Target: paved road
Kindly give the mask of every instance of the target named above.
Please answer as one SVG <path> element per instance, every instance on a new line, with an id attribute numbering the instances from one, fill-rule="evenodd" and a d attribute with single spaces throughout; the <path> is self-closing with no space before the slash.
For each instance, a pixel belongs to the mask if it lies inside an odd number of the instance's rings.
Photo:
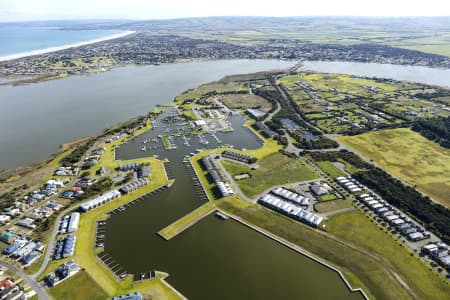
<path id="1" fill-rule="evenodd" d="M 48 300 L 50 299 L 46 292 L 44 288 L 43 288 L 30 276 L 22 272 L 22 270 L 3 261 L 0 261 L 0 265 L 6 268 L 7 268 L 13 272 L 18 276 L 21 278 L 34 290 L 38 296 L 40 300 Z"/>
<path id="2" fill-rule="evenodd" d="M 53 254 L 56 241 L 56 237 L 58 233 L 59 225 L 61 218 L 71 211 L 73 210 L 83 203 L 92 200 L 90 199 L 72 205 L 64 210 L 57 213 L 58 215 L 53 225 L 52 224 L 53 228 L 43 261 L 38 271 L 31 275 L 31 278 L 35 279 L 41 275 L 46 269 L 48 264 L 51 260 L 51 255 Z M 92 149 L 94 149 L 101 142 L 98 141 L 89 149 L 80 161 L 81 163 L 87 155 L 88 156 Z M 70 184 L 66 185 L 68 187 L 72 187 L 75 182 L 78 174 L 75 174 L 71 180 Z"/>
<path id="3" fill-rule="evenodd" d="M 273 112 L 269 113 L 263 121 L 264 122 L 271 120 L 273 117 L 274 116 L 281 110 L 281 106 L 279 102 L 278 101 L 274 102 L 276 103 L 276 108 Z"/>
<path id="4" fill-rule="evenodd" d="M 76 207 L 80 205 L 80 203 L 75 204 L 77 205 L 72 205 L 72 206 L 59 213 L 55 221 L 50 238 L 43 261 L 38 271 L 37 271 L 33 274 L 29 276 L 34 279 L 35 279 L 42 274 L 47 267 L 48 264 L 51 260 L 51 256 L 54 251 L 53 251 L 56 243 L 56 239 L 55 239 L 58 233 L 59 225 L 61 218 Z"/>

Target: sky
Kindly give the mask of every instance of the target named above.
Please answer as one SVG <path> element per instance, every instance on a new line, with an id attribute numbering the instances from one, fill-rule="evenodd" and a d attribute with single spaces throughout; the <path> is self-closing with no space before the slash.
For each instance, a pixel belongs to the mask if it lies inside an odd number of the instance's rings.
<path id="1" fill-rule="evenodd" d="M 222 0 L 218 1 L 214 0 L 0 0 L 0 22 L 39 20 L 84 19 L 161 19 L 214 16 L 272 16 L 276 17 L 289 16 L 450 16 L 450 0 L 315 0 Z"/>

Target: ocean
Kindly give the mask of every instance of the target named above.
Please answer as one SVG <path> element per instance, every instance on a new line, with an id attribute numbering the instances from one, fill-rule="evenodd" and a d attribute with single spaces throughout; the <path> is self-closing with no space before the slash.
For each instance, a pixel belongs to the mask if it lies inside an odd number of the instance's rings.
<path id="1" fill-rule="evenodd" d="M 0 24 L 0 58 L 14 56 L 19 54 L 34 53 L 37 51 L 42 52 L 49 48 L 55 48 L 82 43 L 122 34 L 125 31 L 117 30 L 62 30 L 58 27 L 37 26 L 33 24 L 4 24 Z"/>

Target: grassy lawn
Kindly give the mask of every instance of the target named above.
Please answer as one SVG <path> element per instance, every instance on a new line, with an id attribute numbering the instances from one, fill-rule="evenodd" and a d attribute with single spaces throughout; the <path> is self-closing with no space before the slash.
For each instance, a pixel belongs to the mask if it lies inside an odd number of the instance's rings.
<path id="1" fill-rule="evenodd" d="M 325 213 L 353 207 L 352 203 L 353 202 L 349 199 L 345 200 L 338 200 L 321 202 L 317 203 L 314 207 L 317 212 L 321 213 Z"/>
<path id="2" fill-rule="evenodd" d="M 326 161 L 320 161 L 314 163 L 324 172 L 328 175 L 333 178 L 336 178 L 342 176 L 346 176 L 346 174 L 341 171 L 334 166 L 332 162 Z"/>
<path id="3" fill-rule="evenodd" d="M 241 164 L 228 161 L 223 161 L 223 164 L 227 170 L 232 176 L 243 173 L 249 173 L 251 177 L 249 178 L 238 181 L 239 186 L 244 193 L 249 197 L 253 197 L 267 189 L 273 186 L 301 181 L 309 180 L 319 178 L 319 176 L 307 165 L 301 160 L 289 157 L 280 153 L 276 152 L 257 162 L 260 166 L 257 170 L 252 170 Z"/>
<path id="4" fill-rule="evenodd" d="M 435 299 L 449 295 L 450 289 L 444 278 L 437 276 L 436 272 L 429 270 L 432 268 L 422 261 L 407 248 L 402 246 L 389 235 L 385 232 L 383 228 L 370 220 L 364 213 L 359 210 L 336 215 L 330 217 L 326 223 L 326 230 L 336 236 L 352 242 L 361 246 L 371 252 L 376 253 L 388 259 L 393 266 L 397 269 L 399 274 L 402 274 L 405 281 L 409 286 L 414 287 L 418 295 L 422 295 L 422 299 L 433 297 Z"/>
<path id="5" fill-rule="evenodd" d="M 239 109 L 258 108 L 266 112 L 270 110 L 272 106 L 267 100 L 259 96 L 251 94 L 227 94 L 229 95 L 224 95 L 219 98 L 228 108 L 233 109 Z"/>
<path id="6" fill-rule="evenodd" d="M 331 193 L 332 194 L 324 195 L 320 197 L 321 201 L 332 201 L 337 199 L 336 195 Z"/>
<path id="7" fill-rule="evenodd" d="M 208 202 L 203 205 L 164 228 L 157 233 L 165 239 L 169 240 L 187 228 L 194 224 L 199 220 L 210 213 L 216 208 L 214 202 Z"/>
<path id="8" fill-rule="evenodd" d="M 314 229 L 255 204 L 245 202 L 234 197 L 230 197 L 217 204 L 220 208 L 296 244 L 322 258 L 339 268 L 350 282 L 353 287 L 362 287 L 371 299 L 412 299 L 410 295 L 394 276 L 393 272 L 409 285 L 419 299 L 448 299 L 449 286 L 440 278 L 429 271 L 427 266 L 415 257 L 411 256 L 405 248 L 397 246 L 393 239 L 389 242 L 387 237 L 376 236 L 380 239 L 379 248 L 382 248 L 384 242 L 396 247 L 395 257 L 389 250 L 381 254 L 377 252 L 373 253 L 367 250 L 366 242 L 367 234 L 356 238 L 350 234 L 351 241 L 339 239 L 327 233 Z M 345 220 L 347 213 L 339 215 Z M 395 260 L 400 260 L 402 265 L 396 264 Z M 379 229 L 370 232 L 371 235 Z"/>
<path id="9" fill-rule="evenodd" d="M 108 296 L 98 283 L 85 271 L 81 271 L 69 279 L 65 281 L 53 288 L 49 289 L 49 294 L 55 299 L 82 299 L 103 300 L 108 298 Z"/>
<path id="10" fill-rule="evenodd" d="M 393 175 L 415 186 L 422 191 L 448 207 L 450 207 L 450 168 L 450 149 L 446 149 L 433 142 L 428 140 L 419 134 L 409 129 L 402 128 L 396 129 L 372 132 L 360 135 L 352 136 L 344 136 L 338 137 L 338 140 L 344 143 L 365 157 L 372 160 L 378 165 Z"/>

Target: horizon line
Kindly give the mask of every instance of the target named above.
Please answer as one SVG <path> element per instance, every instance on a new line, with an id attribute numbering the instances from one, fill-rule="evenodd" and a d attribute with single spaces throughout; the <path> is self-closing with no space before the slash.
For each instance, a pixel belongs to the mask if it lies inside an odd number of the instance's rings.
<path id="1" fill-rule="evenodd" d="M 280 19 L 285 18 L 359 18 L 390 19 L 413 18 L 450 18 L 450 15 L 435 15 L 431 16 L 421 15 L 399 15 L 395 16 L 377 15 L 372 16 L 364 15 L 303 15 L 281 16 L 267 16 L 262 15 L 258 16 L 248 15 L 249 16 L 233 15 L 213 15 L 209 16 L 176 17 L 156 18 L 134 18 L 122 17 L 124 18 L 116 17 L 97 17 L 75 18 L 56 18 L 28 19 L 4 21 L 0 21 L 0 24 L 9 23 L 20 23 L 43 22 L 68 21 L 164 21 L 177 20 L 196 19 L 219 18 L 276 18 Z"/>

